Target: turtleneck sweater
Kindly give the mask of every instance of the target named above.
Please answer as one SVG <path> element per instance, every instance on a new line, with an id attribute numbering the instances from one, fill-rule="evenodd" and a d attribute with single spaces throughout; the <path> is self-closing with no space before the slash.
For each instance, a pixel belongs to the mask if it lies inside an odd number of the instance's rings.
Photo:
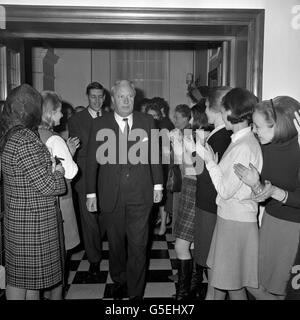
<path id="1" fill-rule="evenodd" d="M 276 143 L 272 143 L 262 146 L 263 160 L 263 166 L 261 175 L 262 181 L 269 180 L 274 185 L 284 190 L 288 191 L 288 197 L 286 203 L 284 204 L 274 199 L 268 199 L 265 206 L 266 212 L 270 215 L 279 219 L 300 223 L 300 182 L 299 178 L 300 160 L 300 149 L 298 143 L 297 135 L 296 137 L 282 144 Z"/>

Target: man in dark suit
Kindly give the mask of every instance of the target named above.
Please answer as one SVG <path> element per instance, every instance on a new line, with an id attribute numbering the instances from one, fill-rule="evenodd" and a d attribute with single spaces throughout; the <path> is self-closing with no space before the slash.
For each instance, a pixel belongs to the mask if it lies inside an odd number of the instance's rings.
<path id="1" fill-rule="evenodd" d="M 122 299 L 125 295 L 125 289 L 127 285 L 129 298 L 134 299 L 142 299 L 145 284 L 146 262 L 146 251 L 148 239 L 149 218 L 153 202 L 157 203 L 161 201 L 163 179 L 161 166 L 158 162 L 155 164 L 151 162 L 151 133 L 155 126 L 153 118 L 148 115 L 133 111 L 135 92 L 134 86 L 128 80 L 121 80 L 112 89 L 112 99 L 114 106 L 114 113 L 109 113 L 94 121 L 88 146 L 87 170 L 87 209 L 93 213 L 100 206 L 100 214 L 103 218 L 108 237 L 109 247 L 109 265 L 111 278 L 114 282 L 114 288 L 113 295 L 115 299 Z M 145 155 L 143 151 L 147 150 L 146 161 L 136 162 L 131 157 L 131 148 L 135 143 L 134 135 L 139 131 L 145 134 L 139 141 L 142 146 L 137 153 Z M 100 154 L 105 145 L 117 151 L 108 162 L 103 161 L 107 154 Z M 112 132 L 115 138 L 108 142 L 100 137 L 102 133 Z M 96 197 L 96 186 L 98 182 L 98 192 Z M 96 178 L 99 163 L 98 179 Z"/>
<path id="2" fill-rule="evenodd" d="M 102 224 L 100 220 L 100 215 L 89 212 L 86 207 L 86 197 L 85 186 L 86 188 L 85 178 L 86 174 L 85 169 L 88 141 L 92 124 L 95 118 L 102 116 L 102 106 L 105 99 L 104 88 L 99 82 L 92 82 L 87 86 L 86 93 L 89 104 L 84 110 L 74 114 L 68 121 L 69 131 L 69 137 L 78 137 L 80 140 L 80 147 L 77 151 L 75 158 L 79 168 L 79 173 L 75 183 L 75 187 L 78 197 L 82 234 L 84 245 L 88 260 L 90 263 L 89 271 L 92 276 L 100 276 L 100 268 L 102 245 L 101 241 L 103 232 Z"/>

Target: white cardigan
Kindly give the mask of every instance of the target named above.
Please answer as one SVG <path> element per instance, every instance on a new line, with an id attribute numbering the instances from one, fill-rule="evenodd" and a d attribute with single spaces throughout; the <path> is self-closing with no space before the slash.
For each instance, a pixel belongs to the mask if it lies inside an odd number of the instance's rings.
<path id="1" fill-rule="evenodd" d="M 237 132 L 231 136 L 232 141 L 231 143 L 225 152 L 219 164 L 217 164 L 213 161 L 211 161 L 207 164 L 207 168 L 211 177 L 213 183 L 218 193 L 216 200 L 218 207 L 217 214 L 224 219 L 245 222 L 257 222 L 258 204 L 250 199 L 252 191 L 250 187 L 243 183 L 234 172 L 234 164 L 240 163 L 247 167 L 251 163 L 261 172 L 263 162 L 261 149 L 259 143 L 249 127 L 248 127 Z"/>

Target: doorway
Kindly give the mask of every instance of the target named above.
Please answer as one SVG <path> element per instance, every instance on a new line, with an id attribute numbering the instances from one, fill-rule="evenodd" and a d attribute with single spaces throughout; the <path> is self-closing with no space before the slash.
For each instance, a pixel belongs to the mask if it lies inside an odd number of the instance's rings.
<path id="1" fill-rule="evenodd" d="M 110 42 L 110 46 L 127 42 L 139 43 L 153 47 L 153 45 L 182 46 L 187 47 L 210 43 L 222 49 L 221 54 L 223 64 L 221 70 L 217 68 L 208 71 L 209 78 L 212 83 L 219 82 L 218 78 L 222 78 L 222 84 L 245 87 L 261 98 L 262 90 L 263 45 L 264 35 L 264 9 L 258 9 L 193 9 L 113 8 L 71 7 L 6 5 L 6 14 L 7 28 L 5 32 L 5 41 L 12 40 L 26 43 L 24 52 L 27 57 L 27 62 L 31 51 L 30 42 L 39 41 L 45 47 L 55 48 L 53 42 L 64 42 L 70 48 L 77 45 L 93 48 Z M 30 71 L 30 63 L 25 63 L 25 81 L 32 82 Z M 214 47 L 207 48 L 212 49 L 211 56 L 215 56 Z"/>

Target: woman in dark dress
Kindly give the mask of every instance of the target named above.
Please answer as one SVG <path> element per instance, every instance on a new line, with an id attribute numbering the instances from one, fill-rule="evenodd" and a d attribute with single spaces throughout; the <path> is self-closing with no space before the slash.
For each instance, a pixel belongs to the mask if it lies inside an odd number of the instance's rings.
<path id="1" fill-rule="evenodd" d="M 203 271 L 207 272 L 207 267 L 206 263 L 215 226 L 217 214 L 217 210 L 216 199 L 217 193 L 211 179 L 208 171 L 205 166 L 203 172 L 199 175 L 197 175 L 196 192 L 196 206 L 194 230 L 194 257 L 196 272 L 193 277 L 195 283 L 193 286 L 192 294 L 202 299 L 205 297 L 205 293 L 201 284 L 203 280 Z M 208 135 L 206 142 L 212 148 L 215 153 L 218 153 L 219 161 L 221 160 L 223 154 L 229 145 L 231 141 L 230 137 L 233 132 L 226 130 L 224 122 L 222 118 L 221 109 L 222 99 L 230 89 L 229 87 L 217 87 L 211 89 L 208 97 L 206 100 L 206 109 L 205 111 L 208 119 L 208 123 L 214 127 L 213 131 Z"/>
<path id="2" fill-rule="evenodd" d="M 299 243 L 300 227 L 300 152 L 297 131 L 293 122 L 296 112 L 300 110 L 300 102 L 288 96 L 280 96 L 273 99 L 259 103 L 256 107 L 253 116 L 253 130 L 262 144 L 263 164 L 260 183 L 260 175 L 254 166 L 246 167 L 240 164 L 235 165 L 236 174 L 246 184 L 251 187 L 256 196 L 252 197 L 256 202 L 266 201 L 260 230 L 259 245 L 259 289 L 247 288 L 256 299 L 266 300 L 285 299 L 287 284 L 294 265 Z"/>

